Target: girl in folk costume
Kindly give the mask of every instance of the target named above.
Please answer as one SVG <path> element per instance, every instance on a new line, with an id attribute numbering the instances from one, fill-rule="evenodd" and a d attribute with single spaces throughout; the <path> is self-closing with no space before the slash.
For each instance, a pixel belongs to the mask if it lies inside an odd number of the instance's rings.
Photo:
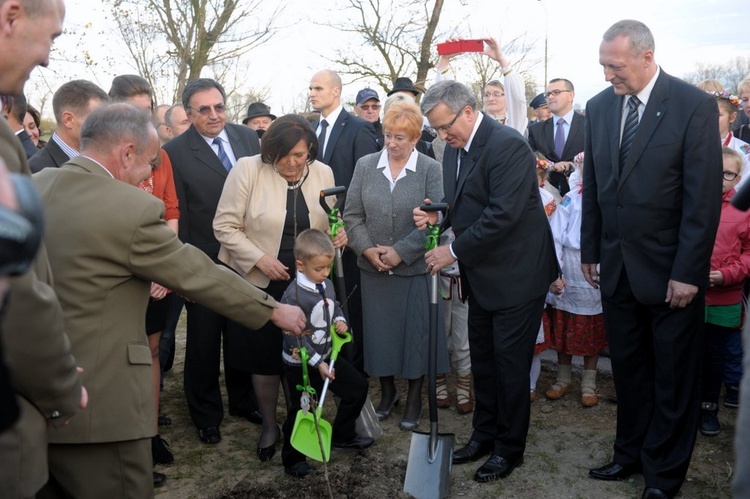
<path id="1" fill-rule="evenodd" d="M 537 175 L 540 195 L 549 224 L 557 215 L 558 202 L 560 195 L 556 188 L 550 185 L 546 180 L 547 171 L 551 168 L 550 162 L 542 156 L 537 155 Z M 543 314 L 536 342 L 530 373 L 530 397 L 533 402 L 536 398 L 536 386 L 541 370 L 541 353 L 549 348 L 548 340 L 552 326 L 548 307 Z M 547 302 L 551 301 L 550 297 L 561 294 L 565 286 L 564 278 L 560 277 L 550 285 Z M 559 261 L 561 256 L 561 245 L 555 240 L 556 253 Z"/>
<path id="2" fill-rule="evenodd" d="M 750 144 L 735 137 L 731 129 L 738 116 L 738 107 L 740 104 L 740 99 L 736 96 L 731 94 L 725 90 L 720 91 L 712 91 L 708 92 L 716 97 L 719 110 L 719 129 L 722 143 L 722 147 L 728 147 L 740 153 L 743 158 L 743 162 L 741 174 L 741 179 L 734 189 L 738 191 L 750 176 Z"/>
<path id="3" fill-rule="evenodd" d="M 546 393 L 547 398 L 554 400 L 560 398 L 571 391 L 571 364 L 573 355 L 583 355 L 584 368 L 581 386 L 581 402 L 586 408 L 598 404 L 596 385 L 597 364 L 599 352 L 606 348 L 607 344 L 603 320 L 600 291 L 591 287 L 585 280 L 581 270 L 580 247 L 580 237 L 582 206 L 582 182 L 583 152 L 575 158 L 576 168 L 570 179 L 570 189 L 556 211 L 556 216 L 550 220 L 555 242 L 561 244 L 561 267 L 566 283 L 564 292 L 552 296 L 553 316 L 550 336 L 548 340 L 549 347 L 557 351 L 559 368 L 556 382 Z"/>

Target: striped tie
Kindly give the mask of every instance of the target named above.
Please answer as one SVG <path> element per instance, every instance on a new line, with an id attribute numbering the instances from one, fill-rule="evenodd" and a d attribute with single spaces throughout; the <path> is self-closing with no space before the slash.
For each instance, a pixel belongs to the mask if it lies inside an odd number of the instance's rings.
<path id="1" fill-rule="evenodd" d="M 233 166 L 230 159 L 228 157 L 223 146 L 222 141 L 218 136 L 213 140 L 213 144 L 217 145 L 218 149 L 218 156 L 220 160 L 227 172 L 229 172 Z"/>
<path id="2" fill-rule="evenodd" d="M 638 107 L 641 102 L 636 96 L 631 96 L 628 102 L 629 107 L 623 130 L 619 156 L 619 167 L 621 172 L 626 160 L 635 135 L 638 127 Z"/>

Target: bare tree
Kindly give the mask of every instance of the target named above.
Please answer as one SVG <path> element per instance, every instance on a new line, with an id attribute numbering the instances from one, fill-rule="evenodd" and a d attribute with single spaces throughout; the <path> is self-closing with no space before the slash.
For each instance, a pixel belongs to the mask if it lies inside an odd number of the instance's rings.
<path id="1" fill-rule="evenodd" d="M 386 92 L 390 91 L 396 78 L 400 76 L 415 76 L 415 86 L 423 91 L 428 72 L 435 65 L 432 49 L 443 6 L 445 0 L 404 0 L 400 2 L 393 2 L 389 0 L 346 0 L 347 6 L 343 9 L 353 21 L 343 24 L 326 24 L 328 26 L 363 39 L 365 46 L 375 49 L 377 56 L 368 58 L 362 51 L 353 53 L 347 49 L 339 49 L 332 61 L 340 67 L 339 73 L 353 76 L 355 81 L 365 79 L 376 82 Z"/>
<path id="2" fill-rule="evenodd" d="M 201 76 L 201 72 L 207 67 L 219 67 L 228 61 L 233 61 L 272 37 L 276 30 L 275 25 L 283 9 L 277 6 L 265 17 L 258 14 L 266 3 L 259 0 L 108 0 L 122 36 L 140 74 L 150 82 L 155 89 L 163 87 L 163 83 L 153 85 L 157 81 L 169 80 L 174 90 L 169 102 L 178 100 L 187 81 Z"/>
<path id="3" fill-rule="evenodd" d="M 684 79 L 690 83 L 696 84 L 706 79 L 716 79 L 720 81 L 728 91 L 735 92 L 739 83 L 745 78 L 750 77 L 750 57 L 737 57 L 723 64 L 719 64 L 697 63 L 696 70 L 684 76 Z"/>

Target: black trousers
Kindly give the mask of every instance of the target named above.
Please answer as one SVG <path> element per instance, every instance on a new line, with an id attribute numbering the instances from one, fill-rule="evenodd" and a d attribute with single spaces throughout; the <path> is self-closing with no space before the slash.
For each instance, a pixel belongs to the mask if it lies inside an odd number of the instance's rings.
<path id="1" fill-rule="evenodd" d="M 617 426 L 613 461 L 624 466 L 641 465 L 646 486 L 660 488 L 675 496 L 685 479 L 695 441 L 699 421 L 701 364 L 705 307 L 704 291 L 700 290 L 691 304 L 682 309 L 670 309 L 667 303 L 653 305 L 640 303 L 633 294 L 627 275 L 623 268 L 614 296 L 601 296 L 618 401 Z"/>
<path id="2" fill-rule="evenodd" d="M 219 383 L 222 340 L 227 326 L 227 319 L 203 306 L 196 303 L 186 303 L 187 317 L 187 330 L 184 372 L 184 388 L 189 411 L 194 424 L 200 429 L 212 426 L 219 426 L 223 418 L 223 404 Z M 257 410 L 252 388 L 251 374 L 231 367 L 225 362 L 225 382 L 227 389 L 229 407 L 240 412 Z"/>
<path id="3" fill-rule="evenodd" d="M 485 310 L 469 295 L 469 313 L 468 318 L 469 340 L 476 405 L 474 413 L 472 440 L 482 443 L 494 441 L 494 453 L 509 459 L 519 459 L 524 453 L 530 417 L 529 376 L 536 338 L 541 322 L 544 305 L 544 296 L 520 305 L 492 311 Z"/>
<path id="4" fill-rule="evenodd" d="M 337 296 L 338 301 L 342 304 L 346 301 L 349 314 L 347 318 L 350 331 L 353 337 L 352 342 L 345 345 L 342 350 L 342 356 L 348 359 L 350 363 L 356 367 L 362 374 L 366 375 L 364 368 L 363 330 L 360 274 L 360 270 L 357 264 L 357 256 L 351 249 L 345 248 L 342 255 L 342 259 L 347 297 L 341 297 Z"/>
<path id="5" fill-rule="evenodd" d="M 329 383 L 328 390 L 341 399 L 332 426 L 332 442 L 347 442 L 356 437 L 355 424 L 365 402 L 368 391 L 368 383 L 366 379 L 347 359 L 339 356 L 334 365 L 335 380 Z M 296 417 L 300 407 L 301 392 L 294 388 L 303 384 L 302 368 L 285 365 L 285 370 L 291 393 L 290 409 L 283 427 L 284 443 L 282 450 L 282 461 L 285 467 L 289 467 L 307 458 L 291 446 L 291 437 Z M 324 382 L 316 368 L 308 367 L 310 384 L 316 391 L 319 398 Z M 330 408 L 334 399 L 331 393 L 326 396 L 325 406 Z"/>

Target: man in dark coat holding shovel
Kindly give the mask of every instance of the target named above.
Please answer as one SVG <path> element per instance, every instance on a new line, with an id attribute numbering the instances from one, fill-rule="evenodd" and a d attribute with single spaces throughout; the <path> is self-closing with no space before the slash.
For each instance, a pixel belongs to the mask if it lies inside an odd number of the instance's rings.
<path id="1" fill-rule="evenodd" d="M 453 464 L 472 462 L 490 453 L 489 459 L 475 472 L 474 480 L 484 482 L 504 478 L 522 463 L 530 414 L 528 386 L 533 351 L 548 288 L 558 275 L 552 235 L 540 199 L 534 172 L 534 156 L 523 137 L 512 128 L 502 126 L 477 111 L 475 98 L 466 86 L 453 80 L 434 84 L 423 96 L 421 108 L 431 125 L 447 143 L 443 161 L 444 188 L 449 209 L 444 225 L 453 227 L 456 237 L 452 244 L 438 247 L 425 255 L 428 270 L 434 273 L 458 260 L 463 286 L 468 290 L 469 310 L 469 339 L 476 400 L 476 409 L 473 421 L 474 430 L 469 442 L 453 454 Z M 437 222 L 437 216 L 415 208 L 414 219 L 420 229 Z"/>

